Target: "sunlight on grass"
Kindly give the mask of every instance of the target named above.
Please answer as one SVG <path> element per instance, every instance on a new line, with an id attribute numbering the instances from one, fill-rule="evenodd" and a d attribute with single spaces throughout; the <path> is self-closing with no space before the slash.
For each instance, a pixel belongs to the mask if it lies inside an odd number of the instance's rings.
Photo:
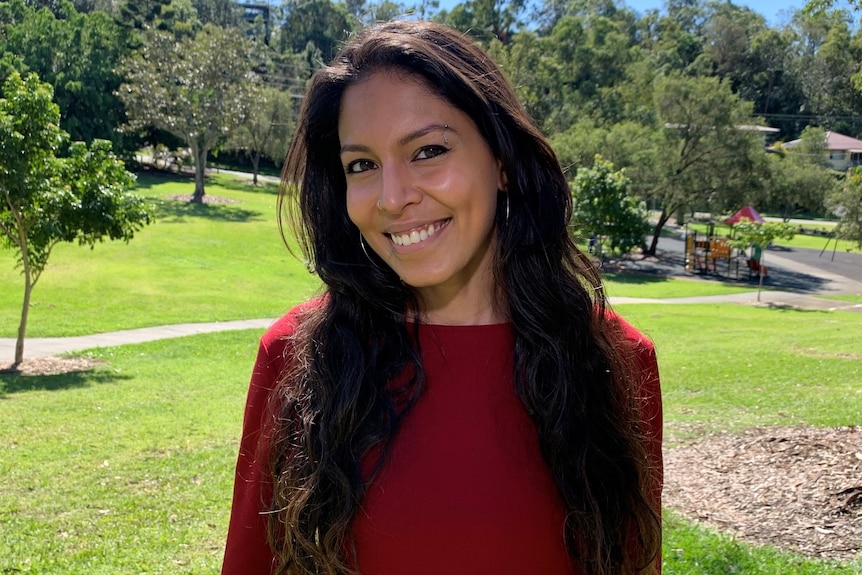
<path id="1" fill-rule="evenodd" d="M 28 337 L 68 336 L 165 324 L 275 317 L 314 294 L 319 282 L 282 244 L 275 217 L 275 186 L 257 187 L 237 183 L 234 177 L 222 175 L 207 186 L 207 194 L 232 200 L 237 203 L 195 205 L 168 199 L 172 195 L 191 194 L 193 182 L 145 176 L 139 179 L 139 191 L 157 204 L 157 221 L 139 232 L 129 244 L 106 242 L 91 249 L 71 244 L 58 244 L 34 292 L 28 325 Z M 3 250 L 5 265 L 0 268 L 0 285 L 11 287 L 0 291 L 0 337 L 15 337 L 23 288 L 20 274 L 12 267 L 12 250 Z"/>

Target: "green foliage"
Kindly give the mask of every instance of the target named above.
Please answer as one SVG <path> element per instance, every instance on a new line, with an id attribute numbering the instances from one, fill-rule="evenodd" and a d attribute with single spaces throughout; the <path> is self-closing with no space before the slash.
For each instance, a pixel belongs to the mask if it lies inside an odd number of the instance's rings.
<path id="1" fill-rule="evenodd" d="M 290 93 L 272 87 L 262 87 L 253 92 L 252 105 L 247 116 L 237 127 L 225 145 L 225 149 L 232 149 L 242 151 L 251 159 L 253 168 L 253 183 L 258 184 L 258 170 L 261 156 L 266 156 L 280 166 L 286 154 L 294 128 L 295 100 Z"/>
<path id="2" fill-rule="evenodd" d="M 353 28 L 347 8 L 343 3 L 326 0 L 284 0 L 284 17 L 279 36 L 279 48 L 282 53 L 306 53 L 318 55 L 318 61 L 309 61 L 314 69 L 326 63 L 335 56 L 341 43 L 346 39 L 348 34 Z"/>
<path id="3" fill-rule="evenodd" d="M 40 82 L 34 73 L 24 79 L 14 72 L 5 82 L 0 107 L 0 194 L 0 238 L 2 244 L 15 250 L 25 283 L 15 362 L 21 362 L 31 292 L 46 266 L 53 247 L 58 243 L 75 241 L 91 247 L 104 238 L 130 240 L 138 230 L 149 222 L 149 212 L 142 199 L 125 192 L 135 181 L 112 152 L 110 142 L 96 140 L 89 148 L 83 141 L 71 144 L 69 158 L 57 158 L 58 147 L 68 137 L 58 126 L 59 109 L 52 101 L 51 86 Z"/>
<path id="4" fill-rule="evenodd" d="M 191 149 L 196 174 L 195 201 L 201 202 L 204 195 L 206 160 L 207 153 L 226 138 L 248 115 L 251 103 L 252 88 L 259 80 L 253 71 L 256 64 L 250 40 L 237 29 L 222 29 L 209 24 L 193 37 L 184 37 L 178 40 L 171 34 L 157 31 L 148 33 L 147 41 L 140 50 L 122 62 L 121 70 L 127 80 L 118 89 L 119 98 L 125 103 L 129 120 L 126 129 L 135 130 L 153 126 L 182 139 Z"/>
<path id="5" fill-rule="evenodd" d="M 829 204 L 832 211 L 838 215 L 840 219 L 835 231 L 836 237 L 854 242 L 858 248 L 862 250 L 862 167 L 854 167 L 846 174 L 843 186 L 836 189 L 829 199 Z"/>
<path id="6" fill-rule="evenodd" d="M 628 195 L 627 189 L 630 182 L 623 170 L 615 171 L 613 164 L 597 156 L 593 167 L 579 170 L 572 186 L 572 192 L 574 199 L 573 224 L 576 231 L 580 236 L 597 238 L 600 252 L 606 239 L 611 251 L 618 254 L 625 254 L 642 245 L 644 236 L 649 230 L 646 210 L 635 197 Z"/>
<path id="7" fill-rule="evenodd" d="M 751 104 L 740 101 L 728 84 L 713 77 L 691 77 L 674 74 L 657 80 L 654 95 L 657 119 L 662 127 L 652 145 L 652 160 L 640 174 L 644 185 L 652 188 L 651 198 L 661 206 L 662 213 L 655 228 L 648 253 L 654 253 L 662 228 L 672 215 L 683 209 L 722 209 L 745 202 L 747 198 L 760 183 L 759 176 L 764 155 L 756 132 L 745 127 L 751 122 Z"/>
<path id="8" fill-rule="evenodd" d="M 764 267 L 766 248 L 775 241 L 780 239 L 791 240 L 795 234 L 795 227 L 785 222 L 765 222 L 761 223 L 750 221 L 747 217 L 733 225 L 733 238 L 729 240 L 729 244 L 739 250 L 744 250 L 751 246 L 754 246 L 754 259 L 758 261 L 759 271 Z M 766 272 L 758 273 L 759 279 L 759 284 L 757 296 L 759 302 L 764 279 Z"/>
<path id="9" fill-rule="evenodd" d="M 124 120 L 123 105 L 113 93 L 121 83 L 115 69 L 126 48 L 122 40 L 121 29 L 107 13 L 99 11 L 86 14 L 76 12 L 73 6 L 64 0 L 60 5 L 61 11 L 58 15 L 48 9 L 36 10 L 26 5 L 20 0 L 14 0 L 0 9 L 7 15 L 0 17 L 0 21 L 5 20 L 5 46 L 0 45 L 0 51 L 5 50 L 5 58 L 21 73 L 34 72 L 54 87 L 54 96 L 61 113 L 60 126 L 75 140 L 91 141 L 95 139 L 110 139 L 118 152 L 128 152 L 135 144 L 116 130 L 117 125 Z M 0 82 L 6 76 L 0 68 Z"/>
<path id="10" fill-rule="evenodd" d="M 782 222 L 766 222 L 760 223 L 751 221 L 747 218 L 743 218 L 733 226 L 733 238 L 729 242 L 738 249 L 745 249 L 750 246 L 756 246 L 763 249 L 779 239 L 791 240 L 795 234 L 795 227 L 790 224 Z"/>

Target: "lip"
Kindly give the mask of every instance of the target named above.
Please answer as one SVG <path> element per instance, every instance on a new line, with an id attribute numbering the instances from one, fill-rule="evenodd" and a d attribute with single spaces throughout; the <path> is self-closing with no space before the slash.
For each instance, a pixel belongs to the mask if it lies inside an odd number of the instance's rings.
<path id="1" fill-rule="evenodd" d="M 419 249 L 427 245 L 428 241 L 434 238 L 451 223 L 452 218 L 450 217 L 430 222 L 424 223 L 419 225 L 401 226 L 395 229 L 385 231 L 384 233 L 388 238 L 394 249 L 400 251 L 413 251 Z M 434 231 L 422 238 L 418 235 L 426 233 L 433 226 Z M 410 242 L 405 245 L 404 241 Z"/>

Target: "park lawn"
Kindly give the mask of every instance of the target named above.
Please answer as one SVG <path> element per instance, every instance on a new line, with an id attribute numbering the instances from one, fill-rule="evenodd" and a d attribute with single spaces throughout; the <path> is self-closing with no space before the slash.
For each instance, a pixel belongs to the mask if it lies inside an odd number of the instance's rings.
<path id="1" fill-rule="evenodd" d="M 49 337 L 77 335 L 166 324 L 274 317 L 315 293 L 319 282 L 283 245 L 276 221 L 276 185 L 254 187 L 238 183 L 236 176 L 221 175 L 208 181 L 207 194 L 237 202 L 229 204 L 188 204 L 167 199 L 171 195 L 191 194 L 194 180 L 141 175 L 136 190 L 157 204 L 156 221 L 139 232 L 130 243 L 106 242 L 91 249 L 71 244 L 58 244 L 33 293 L 27 333 L 28 337 Z M 21 274 L 13 268 L 14 252 L 4 249 L 0 278 L 0 337 L 15 337 L 20 317 L 24 283 Z"/>
<path id="2" fill-rule="evenodd" d="M 862 419 L 862 314 L 845 312 L 786 310 L 731 304 L 699 305 L 617 305 L 615 310 L 655 341 L 662 377 L 666 422 L 665 433 L 670 444 L 695 430 L 702 432 L 740 429 L 756 425 L 798 425 L 833 426 L 858 424 Z"/>
<path id="3" fill-rule="evenodd" d="M 195 336 L 90 352 L 109 362 L 86 373 L 37 377 L 0 376 L 0 475 L 0 528 L 5 540 L 0 548 L 0 571 L 21 574 L 122 575 L 129 573 L 214 573 L 219 569 L 228 517 L 234 464 L 247 381 L 260 331 L 249 330 Z M 663 378 L 666 426 L 669 444 L 695 429 L 704 432 L 767 424 L 851 425 L 862 421 L 862 314 L 780 310 L 727 305 L 624 305 L 616 309 L 655 340 Z M 664 574 L 687 575 L 754 574 L 859 575 L 862 563 L 831 564 L 741 543 L 730 537 L 689 523 L 668 512 L 665 525 Z"/>
<path id="4" fill-rule="evenodd" d="M 654 299 L 662 299 L 725 295 L 749 292 L 756 293 L 757 285 L 739 285 L 735 283 L 721 281 L 720 279 L 672 278 L 642 274 L 629 274 L 607 273 L 603 277 L 606 294 L 610 297 L 632 297 Z"/>

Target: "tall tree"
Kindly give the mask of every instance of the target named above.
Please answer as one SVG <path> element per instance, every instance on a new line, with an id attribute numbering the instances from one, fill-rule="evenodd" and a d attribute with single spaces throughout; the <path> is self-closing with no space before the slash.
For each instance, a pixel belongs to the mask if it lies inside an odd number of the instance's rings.
<path id="1" fill-rule="evenodd" d="M 34 72 L 44 81 L 54 85 L 55 100 L 60 107 L 61 116 L 60 127 L 74 140 L 110 139 L 120 153 L 133 151 L 135 143 L 117 132 L 117 128 L 125 119 L 124 106 L 114 94 L 121 81 L 115 70 L 126 49 L 120 28 L 108 14 L 98 11 L 85 14 L 76 12 L 70 3 L 64 0 L 61 4 L 65 12 L 58 17 L 48 9 L 35 10 L 24 5 L 21 0 L 15 0 L 0 7 L 7 14 L 0 19 L 4 21 L 2 36 L 5 40 L 0 49 L 14 55 L 14 68 L 23 73 Z"/>
<path id="2" fill-rule="evenodd" d="M 279 50 L 282 54 L 315 51 L 319 54 L 322 61 L 312 63 L 315 68 L 330 60 L 337 52 L 340 45 L 346 38 L 348 33 L 353 30 L 355 21 L 350 15 L 344 3 L 327 0 L 284 0 L 283 5 L 284 16 L 279 37 L 280 43 Z"/>
<path id="3" fill-rule="evenodd" d="M 829 208 L 839 217 L 839 222 L 836 228 L 836 237 L 856 243 L 857 247 L 862 248 L 862 168 L 856 167 L 847 172 L 843 186 L 838 187 L 828 199 Z"/>
<path id="4" fill-rule="evenodd" d="M 258 80 L 253 71 L 255 67 L 251 41 L 237 29 L 223 29 L 207 24 L 194 38 L 185 37 L 177 41 L 172 34 L 151 31 L 144 47 L 122 63 L 121 70 L 126 79 L 117 92 L 125 104 L 129 118 L 128 129 L 139 129 L 151 126 L 165 131 L 184 141 L 191 149 L 195 170 L 195 189 L 192 201 L 202 202 L 205 194 L 206 159 L 209 151 L 228 136 L 247 116 L 252 102 L 250 90 Z"/>
<path id="5" fill-rule="evenodd" d="M 24 79 L 14 72 L 3 85 L 3 97 L 0 101 L 0 196 L 0 243 L 15 250 L 24 280 L 24 293 L 14 361 L 16 366 L 23 361 L 24 342 L 32 291 L 46 266 L 53 247 L 61 241 L 93 246 L 104 238 L 130 240 L 136 231 L 149 222 L 149 213 L 143 199 L 126 192 L 135 180 L 113 154 L 109 141 L 97 140 L 89 147 L 82 142 L 72 143 L 68 158 L 60 158 L 55 154 L 68 135 L 59 128 L 59 109 L 52 101 L 51 85 L 41 83 L 34 73 Z"/>
<path id="6" fill-rule="evenodd" d="M 613 164 L 597 156 L 593 167 L 580 170 L 577 174 L 572 185 L 573 205 L 573 227 L 583 237 L 589 237 L 600 256 L 605 241 L 613 253 L 624 254 L 644 245 L 644 237 L 650 228 L 645 207 L 634 196 L 627 194 L 630 181 L 626 176 L 624 170 L 615 171 Z"/>
<path id="7" fill-rule="evenodd" d="M 654 255 L 662 228 L 671 217 L 686 209 L 726 209 L 742 201 L 757 188 L 763 168 L 763 144 L 757 132 L 751 130 L 751 104 L 740 101 L 732 92 L 728 84 L 715 78 L 674 75 L 657 80 L 654 98 L 659 127 L 652 145 L 652 160 L 639 170 L 639 178 L 651 189 L 650 196 L 661 208 L 661 214 L 653 232 L 653 239 L 646 253 Z"/>
<path id="8" fill-rule="evenodd" d="M 243 151 L 251 159 L 253 170 L 253 183 L 257 186 L 260 158 L 265 156 L 280 164 L 285 157 L 294 127 L 294 111 L 296 101 L 291 94 L 272 87 L 263 87 L 255 92 L 252 106 L 247 117 L 237 127 L 226 144 L 226 148 Z"/>

